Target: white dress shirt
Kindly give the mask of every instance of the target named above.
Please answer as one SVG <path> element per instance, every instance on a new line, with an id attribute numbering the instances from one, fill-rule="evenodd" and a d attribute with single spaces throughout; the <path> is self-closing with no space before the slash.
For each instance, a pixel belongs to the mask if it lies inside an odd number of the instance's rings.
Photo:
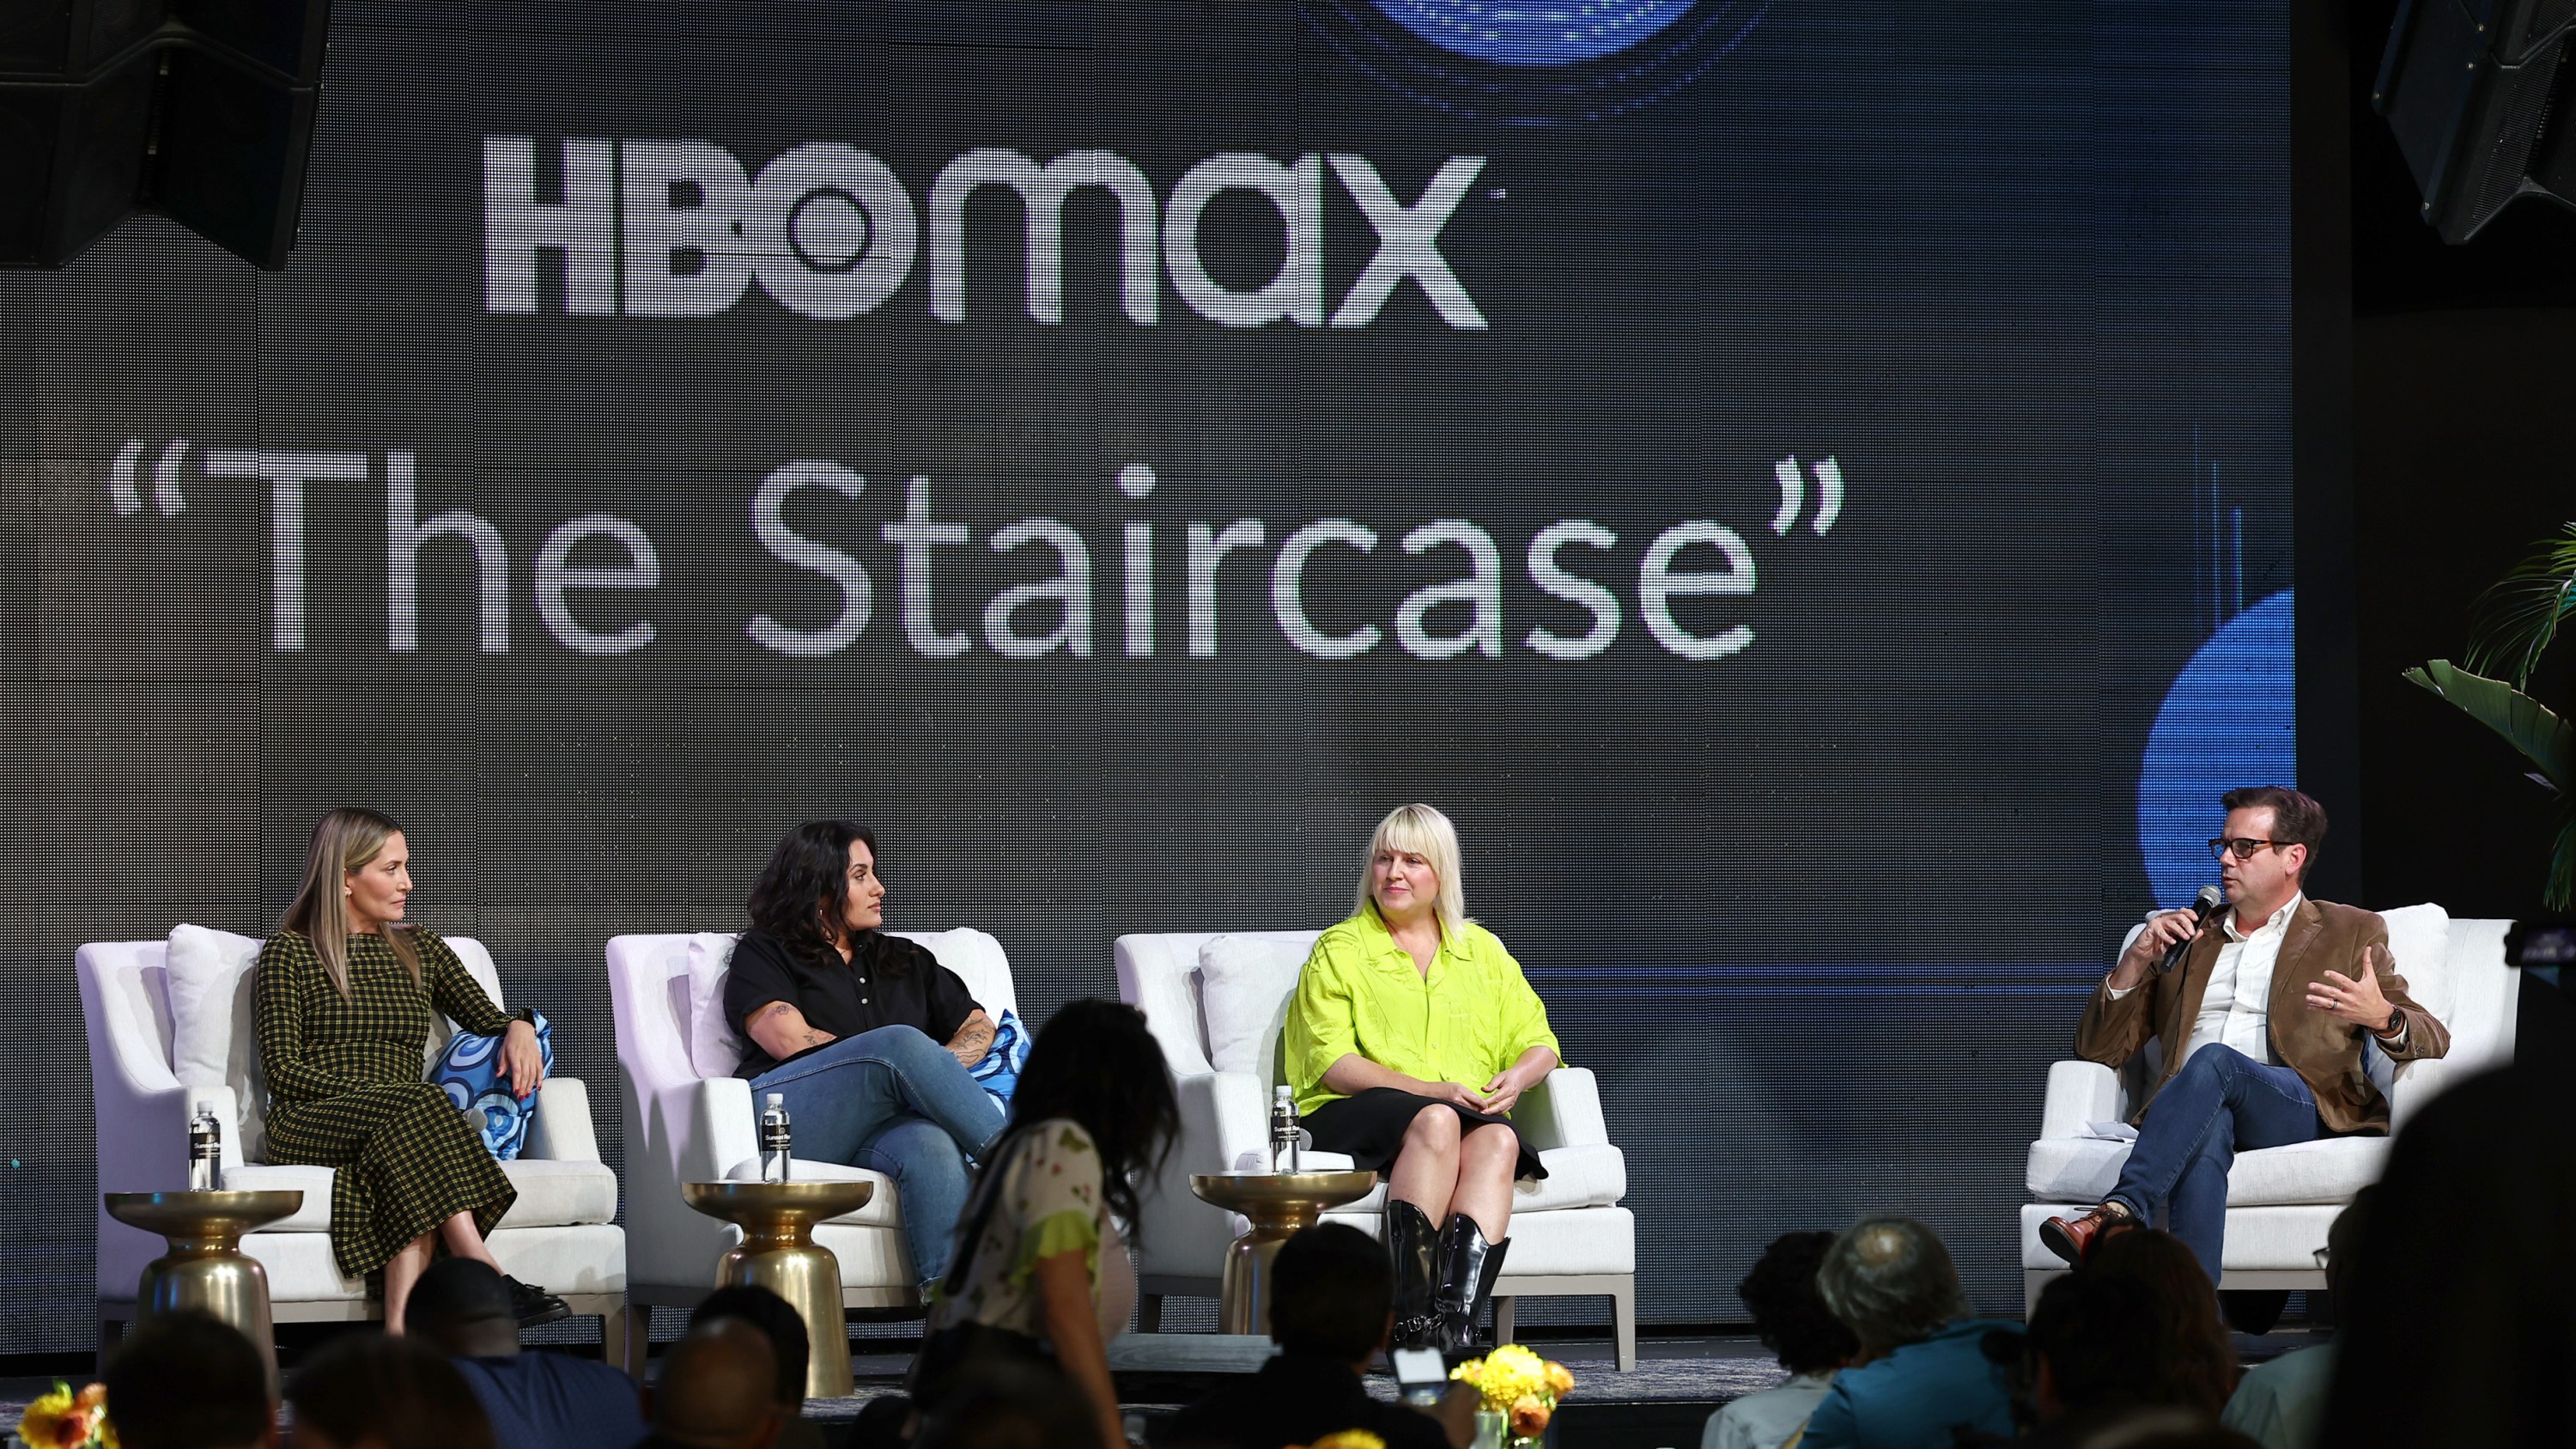
<path id="1" fill-rule="evenodd" d="M 2236 911 L 2223 914 L 2224 939 L 2202 997 L 2200 1009 L 2182 1059 L 2214 1043 L 2231 1047 L 2255 1062 L 2270 1066 L 2281 1066 L 2268 1032 L 2269 991 L 2288 922 L 2305 897 L 2298 892 L 2250 935 L 2239 930 Z"/>
<path id="2" fill-rule="evenodd" d="M 2251 934 L 2240 931 L 2234 909 L 2221 915 L 2224 939 L 2201 998 L 2200 1008 L 2181 1060 L 2211 1044 L 2230 1046 L 2253 1061 L 2270 1066 L 2282 1065 L 2268 1033 L 2268 999 L 2274 970 L 2288 922 L 2304 899 L 2298 892 Z M 2110 991 L 2116 1001 L 2138 988 Z"/>
<path id="3" fill-rule="evenodd" d="M 1777 1449 L 1800 1430 L 1832 1384 L 1835 1372 L 1829 1371 L 1794 1376 L 1778 1387 L 1742 1396 L 1728 1403 L 1706 1422 L 1700 1449 Z"/>

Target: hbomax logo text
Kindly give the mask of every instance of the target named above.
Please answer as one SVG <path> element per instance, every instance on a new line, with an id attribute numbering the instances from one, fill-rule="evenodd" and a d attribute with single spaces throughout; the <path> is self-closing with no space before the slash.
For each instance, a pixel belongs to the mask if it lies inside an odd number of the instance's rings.
<path id="1" fill-rule="evenodd" d="M 809 319 L 842 320 L 871 313 L 907 282 L 919 252 L 920 216 L 902 181 L 875 156 L 846 144 L 814 141 L 783 152 L 753 174 L 725 147 L 703 140 L 561 139 L 559 200 L 540 199 L 536 138 L 497 134 L 483 137 L 485 310 L 499 314 L 537 312 L 542 253 L 562 256 L 564 312 L 573 316 L 710 317 L 735 307 L 755 282 L 782 306 Z M 1224 327 L 1258 327 L 1283 319 L 1301 326 L 1367 327 L 1406 279 L 1414 281 L 1449 328 L 1482 331 L 1487 320 L 1440 250 L 1440 234 L 1485 165 L 1486 157 L 1449 156 L 1410 205 L 1398 200 L 1365 155 L 1309 152 L 1287 162 L 1252 153 L 1217 153 L 1189 168 L 1161 201 L 1139 166 L 1110 150 L 1072 150 L 1042 164 L 1013 149 L 975 148 L 941 168 L 929 190 L 929 311 L 943 323 L 966 322 L 966 203 L 979 188 L 1001 185 L 1019 193 L 1026 217 L 1026 312 L 1040 324 L 1062 321 L 1063 209 L 1074 191 L 1097 187 L 1116 203 L 1122 312 L 1137 326 L 1160 322 L 1165 270 L 1183 304 Z M 1267 200 L 1283 220 L 1287 245 L 1276 275 L 1259 286 L 1227 286 L 1211 276 L 1199 253 L 1200 222 L 1212 200 L 1231 191 Z M 1328 310 L 1322 258 L 1327 169 L 1375 231 L 1376 251 L 1347 292 Z"/>

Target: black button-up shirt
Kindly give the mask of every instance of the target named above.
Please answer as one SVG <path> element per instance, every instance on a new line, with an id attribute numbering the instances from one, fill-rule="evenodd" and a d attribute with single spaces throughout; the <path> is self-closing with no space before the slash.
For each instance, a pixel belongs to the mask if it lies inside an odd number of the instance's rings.
<path id="1" fill-rule="evenodd" d="M 729 959 L 723 1006 L 733 1027 L 747 1037 L 747 1052 L 735 1075 L 748 1080 L 782 1063 L 748 1038 L 747 1020 L 772 1003 L 783 1001 L 799 1009 L 808 1024 L 839 1039 L 889 1025 L 912 1026 L 945 1045 L 978 1007 L 962 980 L 916 942 L 879 932 L 864 933 L 846 964 L 834 952 L 823 965 L 798 960 L 778 937 L 756 929 L 741 935 Z"/>

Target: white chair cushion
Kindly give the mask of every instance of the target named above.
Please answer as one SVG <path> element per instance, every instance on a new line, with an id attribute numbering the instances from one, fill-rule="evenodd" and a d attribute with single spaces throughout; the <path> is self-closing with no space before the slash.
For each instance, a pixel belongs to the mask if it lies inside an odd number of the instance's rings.
<path id="1" fill-rule="evenodd" d="M 255 1231 L 262 1234 L 328 1231 L 330 1221 L 332 1190 L 337 1170 L 326 1166 L 253 1164 L 225 1168 L 220 1177 L 226 1191 L 302 1191 L 304 1199 L 296 1212 Z"/>
<path id="2" fill-rule="evenodd" d="M 615 1220 L 619 1187 L 614 1173 L 602 1163 L 587 1161 L 560 1161 L 522 1157 L 499 1165 L 519 1195 L 495 1230 L 609 1224 Z"/>
<path id="3" fill-rule="evenodd" d="M 1279 1039 L 1290 999 L 1319 932 L 1252 932 L 1218 936 L 1202 944 L 1198 955 L 1211 1066 L 1220 1071 L 1254 1075 L 1267 1087 L 1273 1084 Z"/>
<path id="4" fill-rule="evenodd" d="M 172 1071 L 180 1083 L 193 1087 L 233 1086 L 236 1120 L 223 1125 L 242 1156 L 256 1160 L 264 1143 L 263 1123 L 267 1097 L 256 1044 L 252 1006 L 253 977 L 261 940 L 182 923 L 170 931 L 166 951 L 168 1000 L 172 1021 Z"/>
<path id="5" fill-rule="evenodd" d="M 2385 1166 L 2389 1138 L 2358 1135 L 2239 1153 L 2229 1173 L 2229 1207 L 2339 1204 L 2379 1177 Z M 2127 1143 L 2068 1137 L 2034 1141 L 2027 1161 L 2026 1186 L 2038 1202 L 2093 1204 L 2112 1192 L 2131 1148 Z"/>
<path id="6" fill-rule="evenodd" d="M 499 1165 L 519 1195 L 495 1231 L 520 1228 L 609 1224 L 615 1219 L 618 1187 L 614 1173 L 598 1162 L 521 1159 Z M 328 1232 L 336 1170 L 326 1166 L 253 1164 L 228 1169 L 221 1175 L 225 1189 L 236 1191 L 302 1191 L 305 1197 L 297 1212 L 259 1230 L 264 1233 Z"/>
<path id="7" fill-rule="evenodd" d="M 2424 904 L 2380 912 L 2389 932 L 2390 950 L 2398 972 L 2406 978 L 2410 995 L 2437 1019 L 2447 1024 L 2452 1020 L 2455 998 L 2455 985 L 2449 959 L 2449 918 L 2443 906 Z"/>
<path id="8" fill-rule="evenodd" d="M 691 1064 L 701 1078 L 733 1076 L 747 1052 L 747 1045 L 728 1019 L 722 998 L 729 957 L 737 935 L 733 933 L 700 932 L 689 937 L 685 953 L 689 1000 L 687 1039 Z"/>
<path id="9" fill-rule="evenodd" d="M 888 933 L 924 946 L 943 967 L 956 974 L 967 988 L 971 998 L 997 1022 L 1004 1009 L 1016 1011 L 1016 996 L 1007 959 L 999 940 L 983 930 L 962 927 L 941 931 L 897 931 Z"/>

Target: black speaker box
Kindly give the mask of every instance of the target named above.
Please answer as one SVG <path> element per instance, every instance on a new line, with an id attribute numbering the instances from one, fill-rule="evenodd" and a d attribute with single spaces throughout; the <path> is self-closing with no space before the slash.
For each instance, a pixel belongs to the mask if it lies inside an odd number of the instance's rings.
<path id="1" fill-rule="evenodd" d="M 264 269 L 282 268 L 294 240 L 319 99 L 327 16 L 327 0 L 0 0 L 0 266 L 62 267 L 137 209 L 164 214 Z"/>

